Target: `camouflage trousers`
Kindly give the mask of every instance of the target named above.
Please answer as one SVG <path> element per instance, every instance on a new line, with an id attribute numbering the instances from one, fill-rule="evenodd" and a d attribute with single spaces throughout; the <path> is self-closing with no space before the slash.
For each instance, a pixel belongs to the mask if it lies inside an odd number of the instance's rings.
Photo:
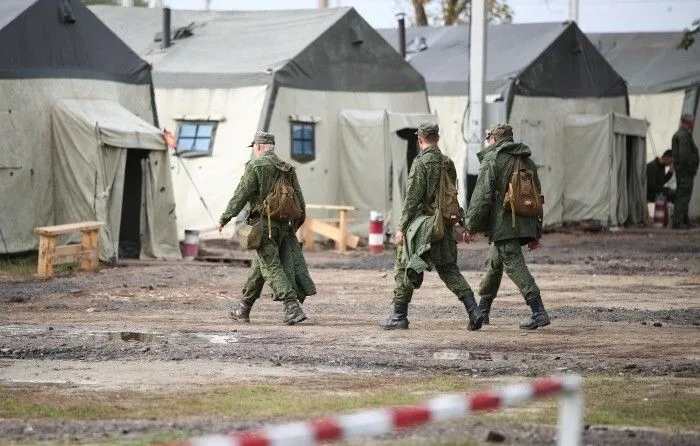
<path id="1" fill-rule="evenodd" d="M 395 284 L 393 301 L 397 303 L 410 303 L 415 288 L 406 275 L 406 261 L 403 255 L 404 246 L 398 246 L 396 250 L 396 255 L 394 269 L 394 274 Z M 434 266 L 440 278 L 451 291 L 461 300 L 472 291 L 464 277 L 455 263 L 446 263 Z"/>
<path id="2" fill-rule="evenodd" d="M 530 304 L 535 297 L 540 295 L 540 291 L 526 265 L 522 249 L 517 239 L 510 239 L 492 243 L 485 264 L 485 276 L 480 285 L 478 293 L 482 299 L 490 302 L 497 296 L 504 270 L 508 276 L 518 288 L 527 303 Z"/>
<path id="3" fill-rule="evenodd" d="M 250 271 L 244 285 L 242 300 L 252 306 L 261 295 L 266 280 L 273 290 L 273 299 L 280 301 L 288 299 L 292 296 L 303 302 L 307 296 L 316 294 L 315 284 L 311 278 L 298 241 L 291 229 L 278 224 L 279 234 L 275 230 L 275 225 L 273 222 L 273 239 L 268 239 L 267 228 L 263 236 L 263 242 L 253 259 Z M 269 243 L 265 244 L 265 238 Z M 291 287 L 292 293 L 288 292 Z"/>
<path id="4" fill-rule="evenodd" d="M 682 224 L 688 221 L 688 215 L 689 205 L 693 189 L 694 181 L 694 176 L 686 173 L 677 172 L 676 173 L 676 195 L 674 205 L 672 220 L 673 224 Z"/>

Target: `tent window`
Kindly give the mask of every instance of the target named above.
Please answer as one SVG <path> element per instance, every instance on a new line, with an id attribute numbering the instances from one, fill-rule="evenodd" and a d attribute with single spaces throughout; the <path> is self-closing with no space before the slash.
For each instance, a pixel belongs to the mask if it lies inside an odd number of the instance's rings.
<path id="1" fill-rule="evenodd" d="M 291 158 L 296 161 L 303 162 L 311 161 L 315 159 L 315 123 L 309 122 L 291 121 Z"/>
<path id="2" fill-rule="evenodd" d="M 216 121 L 181 121 L 179 125 L 176 151 L 176 155 L 186 157 L 207 156 L 211 156 L 212 152 L 217 123 Z"/>

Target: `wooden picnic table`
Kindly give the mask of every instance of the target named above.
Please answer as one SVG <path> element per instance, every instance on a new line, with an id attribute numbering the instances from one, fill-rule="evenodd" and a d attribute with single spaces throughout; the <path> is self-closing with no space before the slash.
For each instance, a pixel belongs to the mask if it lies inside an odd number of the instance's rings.
<path id="1" fill-rule="evenodd" d="M 349 221 L 348 216 L 348 212 L 358 210 L 356 206 L 337 205 L 307 204 L 306 209 L 334 211 L 338 211 L 338 218 L 327 219 L 312 217 L 307 215 L 305 222 L 299 230 L 303 235 L 305 248 L 309 250 L 313 250 L 314 234 L 318 234 L 335 241 L 336 248 L 340 253 L 344 253 L 348 247 L 355 249 L 358 245 L 359 241 L 359 236 L 352 234 L 348 234 L 347 225 Z M 334 224 L 337 220 L 337 226 Z"/>

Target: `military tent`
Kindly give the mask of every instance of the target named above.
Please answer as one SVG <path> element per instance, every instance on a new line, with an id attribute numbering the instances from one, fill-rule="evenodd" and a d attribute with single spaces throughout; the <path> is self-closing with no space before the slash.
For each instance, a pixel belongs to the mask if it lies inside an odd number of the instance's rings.
<path id="1" fill-rule="evenodd" d="M 149 65 L 141 59 L 80 2 L 61 0 L 3 0 L 0 4 L 0 96 L 3 105 L 0 114 L 0 209 L 1 251 L 13 253 L 36 249 L 38 241 L 33 231 L 35 227 L 85 220 L 101 220 L 107 224 L 101 232 L 100 259 L 105 260 L 120 257 L 120 249 L 134 250 L 137 256 L 153 258 L 180 258 L 177 238 L 172 184 L 168 164 L 168 154 L 164 147 L 163 137 L 153 125 L 156 118 L 152 100 L 151 74 Z"/>
<path id="2" fill-rule="evenodd" d="M 428 113 L 428 106 L 424 78 L 405 61 L 352 8 L 276 11 L 172 11 L 170 31 L 163 29 L 162 10 L 154 9 L 96 6 L 91 9 L 143 57 L 153 63 L 156 101 L 161 124 L 176 131 L 178 146 L 172 165 L 180 235 L 187 229 L 205 230 L 212 227 L 229 200 L 250 156 L 249 144 L 256 130 L 265 130 L 276 135 L 276 153 L 296 167 L 307 203 L 359 205 L 360 210 L 357 215 L 366 234 L 369 210 L 389 213 L 391 205 L 382 200 L 368 201 L 357 198 L 364 196 L 365 178 L 359 170 L 371 165 L 388 170 L 382 141 L 364 141 L 365 147 L 348 146 L 341 138 L 341 117 L 345 109 L 373 110 L 379 113 Z M 355 149 L 364 156 L 366 165 L 347 164 L 343 161 L 355 156 Z M 379 198 L 390 189 L 390 179 L 385 177 L 375 192 Z M 162 40 L 172 33 L 172 45 L 164 48 Z"/>
<path id="3" fill-rule="evenodd" d="M 603 117 L 610 113 L 627 114 L 627 89 L 624 81 L 573 22 L 561 23 L 488 25 L 485 84 L 486 106 L 485 124 L 508 121 L 514 127 L 515 138 L 531 145 L 533 158 L 538 165 L 545 198 L 545 224 L 550 226 L 560 224 L 573 218 L 564 212 L 563 202 L 567 179 L 560 151 L 565 144 L 564 125 L 569 114 L 594 114 Z M 421 27 L 407 29 L 407 59 L 426 79 L 431 109 L 438 117 L 442 131 L 442 145 L 458 165 L 463 165 L 466 157 L 467 173 L 477 175 L 479 166 L 475 153 L 465 154 L 467 137 L 483 139 L 483 135 L 466 135 L 465 121 L 468 103 L 469 49 L 469 28 L 465 26 Z M 391 45 L 398 46 L 397 29 L 379 30 Z M 588 181 L 595 182 L 596 178 L 591 176 Z"/>
<path id="4" fill-rule="evenodd" d="M 696 43 L 687 50 L 676 48 L 681 39 L 681 32 L 639 32 L 637 33 L 611 33 L 589 34 L 591 40 L 610 63 L 628 82 L 630 109 L 630 115 L 645 120 L 649 123 L 647 139 L 647 162 L 658 156 L 670 147 L 672 134 L 679 128 L 679 120 L 682 113 L 690 113 L 700 117 L 700 46 Z M 689 211 L 691 217 L 700 217 L 700 175 L 696 179 Z M 700 144 L 700 126 L 696 126 L 694 133 L 695 144 Z"/>

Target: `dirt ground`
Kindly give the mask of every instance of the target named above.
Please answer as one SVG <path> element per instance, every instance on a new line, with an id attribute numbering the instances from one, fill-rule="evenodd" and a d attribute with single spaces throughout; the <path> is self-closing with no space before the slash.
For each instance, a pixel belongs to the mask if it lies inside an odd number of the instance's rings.
<path id="1" fill-rule="evenodd" d="M 594 377 L 632 376 L 653 379 L 686 378 L 700 386 L 700 230 L 682 231 L 632 229 L 615 232 L 547 234 L 540 250 L 525 254 L 552 320 L 551 326 L 528 333 L 518 329 L 518 320 L 529 312 L 513 284 L 506 278 L 491 314 L 491 324 L 476 332 L 467 332 L 465 310 L 433 273 L 429 273 L 411 303 L 409 331 L 385 332 L 376 323 L 389 313 L 393 280 L 393 251 L 373 256 L 362 250 L 340 255 L 327 250 L 305 253 L 319 292 L 304 304 L 309 320 L 291 328 L 281 324 L 282 306 L 265 295 L 253 308 L 250 324 L 234 324 L 227 318 L 226 309 L 238 299 L 247 270 L 242 261 L 231 263 L 197 262 L 133 262 L 92 273 L 67 273 L 50 280 L 0 274 L 0 386 L 70 385 L 74 388 L 144 390 L 183 388 L 225 382 L 263 382 L 288 379 L 336 380 L 364 376 L 427 377 L 458 374 L 468 377 L 501 377 L 508 380 L 568 372 Z M 255 425 L 252 420 L 147 420 L 95 421 L 0 418 L 0 437 L 11 443 L 58 442 L 92 442 L 98 439 L 137 439 L 146 434 L 175 427 L 194 433 L 227 432 L 234 428 Z M 492 428 L 504 433 L 506 444 L 554 444 L 555 427 L 501 423 L 493 426 L 474 420 L 430 426 L 396 436 L 412 443 L 427 444 L 461 433 L 480 444 Z M 673 433 L 663 429 L 590 426 L 584 432 L 585 444 L 700 444 L 700 414 L 692 430 Z M 459 264 L 471 286 L 477 289 L 488 247 L 484 239 L 468 246 L 459 244 Z M 204 253 L 250 259 L 249 253 L 215 244 L 202 247 Z"/>

